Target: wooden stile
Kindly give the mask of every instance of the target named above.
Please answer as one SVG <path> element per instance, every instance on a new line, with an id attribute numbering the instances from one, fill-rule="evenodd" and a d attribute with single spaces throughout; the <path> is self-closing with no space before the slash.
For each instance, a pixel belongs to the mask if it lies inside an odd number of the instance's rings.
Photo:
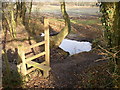
<path id="1" fill-rule="evenodd" d="M 50 53 L 49 40 L 49 20 L 48 19 L 44 19 L 44 25 L 45 29 L 44 32 L 45 34 L 44 41 L 37 43 L 28 47 L 19 46 L 18 48 L 18 52 L 19 56 L 22 61 L 22 63 L 18 65 L 16 65 L 20 68 L 21 66 L 21 71 L 23 75 L 29 74 L 29 73 L 38 68 L 38 69 L 43 70 L 43 75 L 44 77 L 48 77 L 49 76 L 49 72 L 51 68 L 50 67 L 50 55 L 49 57 Z M 28 58 L 25 58 L 25 50 L 29 48 L 32 48 L 42 45 L 45 44 L 45 51 L 43 52 Z M 36 61 L 30 61 L 33 60 L 41 56 L 42 56 L 45 55 L 45 61 L 40 63 L 34 62 Z M 27 65 L 29 67 L 30 66 L 31 67 L 32 65 L 32 68 L 27 70 Z"/>

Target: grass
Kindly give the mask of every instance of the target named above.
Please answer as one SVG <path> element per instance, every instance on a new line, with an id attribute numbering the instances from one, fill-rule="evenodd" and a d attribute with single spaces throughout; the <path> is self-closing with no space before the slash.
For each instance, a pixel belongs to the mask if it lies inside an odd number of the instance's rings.
<path id="1" fill-rule="evenodd" d="M 59 21 L 63 22 L 64 20 L 65 19 L 61 19 L 51 18 L 48 20 L 53 21 Z"/>
<path id="2" fill-rule="evenodd" d="M 76 24 L 80 24 L 89 25 L 99 23 L 101 22 L 98 20 L 71 20 L 72 23 Z"/>
<path id="3" fill-rule="evenodd" d="M 71 21 L 70 19 L 71 23 L 77 24 L 81 24 L 88 25 L 96 24 L 100 23 L 100 22 L 99 18 L 97 21 L 97 19 L 93 20 L 75 20 L 71 19 Z M 53 18 L 49 20 L 55 21 L 59 21 L 64 22 L 64 19 L 57 19 Z"/>

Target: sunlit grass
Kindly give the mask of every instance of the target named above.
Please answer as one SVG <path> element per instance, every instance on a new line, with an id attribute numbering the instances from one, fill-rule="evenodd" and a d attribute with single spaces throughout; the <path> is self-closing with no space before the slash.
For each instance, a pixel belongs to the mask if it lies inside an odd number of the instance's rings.
<path id="1" fill-rule="evenodd" d="M 71 20 L 72 23 L 77 24 L 83 24 L 88 25 L 100 23 L 100 21 L 98 20 Z"/>
<path id="2" fill-rule="evenodd" d="M 99 19 L 91 20 L 75 20 L 71 19 L 70 21 L 72 22 L 70 23 L 79 24 L 89 25 L 94 24 L 100 24 L 100 20 Z M 59 21 L 64 22 L 64 19 L 57 19 L 53 18 L 49 20 L 55 21 Z"/>
<path id="3" fill-rule="evenodd" d="M 61 19 L 51 18 L 48 20 L 55 21 L 59 21 L 64 22 L 64 19 Z"/>

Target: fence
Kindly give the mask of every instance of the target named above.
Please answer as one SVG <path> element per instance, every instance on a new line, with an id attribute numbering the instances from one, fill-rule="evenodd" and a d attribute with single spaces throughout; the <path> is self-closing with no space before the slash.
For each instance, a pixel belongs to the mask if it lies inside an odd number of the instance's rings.
<path id="1" fill-rule="evenodd" d="M 38 43 L 30 46 L 29 47 L 19 46 L 18 47 L 18 53 L 20 58 L 22 62 L 19 66 L 18 64 L 18 69 L 19 67 L 20 71 L 23 75 L 27 75 L 28 74 L 36 69 L 39 69 L 43 71 L 43 75 L 44 77 L 48 77 L 49 76 L 49 72 L 51 68 L 50 67 L 50 58 L 49 54 L 50 56 L 49 43 L 49 20 L 48 19 L 44 19 L 44 25 L 45 31 L 44 29 L 45 36 L 44 37 L 44 41 Z M 42 45 L 45 45 L 45 51 L 43 52 L 28 58 L 25 57 L 25 50 L 28 48 L 34 48 Z M 38 63 L 34 61 L 31 61 L 42 56 L 45 55 L 45 61 L 41 62 L 43 63 Z M 30 67 L 32 66 L 32 68 L 28 69 L 27 66 Z"/>

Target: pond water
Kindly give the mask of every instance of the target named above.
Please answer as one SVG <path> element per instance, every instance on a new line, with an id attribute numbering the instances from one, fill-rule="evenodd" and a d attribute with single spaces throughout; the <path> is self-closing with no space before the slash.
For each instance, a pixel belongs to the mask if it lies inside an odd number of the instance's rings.
<path id="1" fill-rule="evenodd" d="M 65 51 L 70 53 L 70 55 L 73 55 L 81 52 L 85 52 L 86 51 L 87 52 L 91 50 L 92 48 L 92 44 L 89 42 L 81 42 L 73 40 L 68 39 L 64 39 L 60 45 L 59 47 Z"/>
<path id="2" fill-rule="evenodd" d="M 69 52 L 70 55 L 73 55 L 81 52 L 85 52 L 86 51 L 87 52 L 91 50 L 92 48 L 92 44 L 89 42 L 84 42 L 86 41 L 82 42 L 84 41 L 80 42 L 75 40 L 65 39 L 64 39 L 60 45 L 59 47 L 64 50 L 64 51 Z M 42 32 L 40 36 L 43 37 L 46 35 L 43 33 Z"/>

